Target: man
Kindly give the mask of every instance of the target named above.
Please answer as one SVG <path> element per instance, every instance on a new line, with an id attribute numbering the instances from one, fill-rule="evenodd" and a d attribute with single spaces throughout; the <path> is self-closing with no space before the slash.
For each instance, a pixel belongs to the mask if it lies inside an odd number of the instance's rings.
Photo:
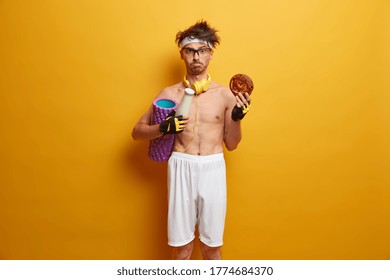
<path id="1" fill-rule="evenodd" d="M 235 150 L 242 138 L 240 122 L 248 110 L 250 98 L 247 93 L 234 96 L 228 88 L 222 86 L 211 80 L 208 70 L 209 63 L 213 56 L 214 50 L 220 39 L 215 29 L 209 26 L 206 21 L 201 21 L 182 32 L 177 32 L 176 41 L 180 49 L 181 59 L 185 62 L 186 74 L 183 81 L 164 89 L 158 94 L 157 98 L 170 98 L 179 103 L 183 96 L 186 87 L 192 87 L 196 92 L 191 104 L 189 116 L 177 116 L 171 115 L 160 124 L 151 125 L 152 107 L 145 113 L 134 127 L 132 135 L 135 140 L 141 139 L 150 140 L 168 133 L 175 134 L 175 142 L 172 154 L 168 162 L 168 244 L 173 247 L 173 259 L 190 259 L 192 253 L 195 235 L 195 228 L 197 224 L 200 237 L 201 251 L 204 259 L 221 259 L 221 247 L 223 243 L 223 236 L 226 208 L 226 178 L 225 163 L 223 155 L 223 143 L 229 151 Z"/>

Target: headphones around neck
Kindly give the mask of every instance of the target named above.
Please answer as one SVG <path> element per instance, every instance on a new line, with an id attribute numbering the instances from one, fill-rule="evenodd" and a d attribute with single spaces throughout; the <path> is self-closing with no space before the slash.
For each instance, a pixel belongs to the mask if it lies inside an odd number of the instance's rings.
<path id="1" fill-rule="evenodd" d="M 186 76 L 184 76 L 183 82 L 186 87 L 191 87 L 195 92 L 197 94 L 204 92 L 208 90 L 211 82 L 211 77 L 212 76 L 208 75 L 207 79 L 202 79 L 199 81 L 197 81 L 191 86 L 190 82 L 186 79 Z"/>

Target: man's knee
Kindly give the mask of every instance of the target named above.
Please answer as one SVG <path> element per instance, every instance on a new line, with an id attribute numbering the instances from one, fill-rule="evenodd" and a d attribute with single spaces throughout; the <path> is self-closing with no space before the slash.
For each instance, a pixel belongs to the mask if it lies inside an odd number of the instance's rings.
<path id="1" fill-rule="evenodd" d="M 172 258 L 175 260 L 188 260 L 192 257 L 191 256 L 193 249 L 194 243 L 193 241 L 183 246 L 173 248 L 173 253 Z"/>
<path id="2" fill-rule="evenodd" d="M 221 248 L 222 247 L 211 247 L 201 242 L 201 249 L 202 255 L 205 260 L 218 260 L 222 259 Z"/>

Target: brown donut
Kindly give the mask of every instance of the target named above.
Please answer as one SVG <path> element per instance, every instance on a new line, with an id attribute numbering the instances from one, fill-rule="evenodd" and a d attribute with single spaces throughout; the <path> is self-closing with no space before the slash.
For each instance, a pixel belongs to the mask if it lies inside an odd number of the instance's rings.
<path id="1" fill-rule="evenodd" d="M 252 92 L 254 88 L 253 82 L 251 78 L 248 76 L 244 74 L 236 74 L 231 78 L 229 86 L 234 95 L 236 95 L 241 92 L 243 94 L 246 92 L 250 95 Z"/>

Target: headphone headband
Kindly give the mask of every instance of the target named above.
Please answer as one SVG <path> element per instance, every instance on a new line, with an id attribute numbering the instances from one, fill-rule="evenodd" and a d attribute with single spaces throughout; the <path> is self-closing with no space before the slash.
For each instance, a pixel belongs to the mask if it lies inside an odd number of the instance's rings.
<path id="1" fill-rule="evenodd" d="M 196 94 L 199 94 L 208 90 L 211 82 L 211 77 L 212 76 L 208 75 L 207 79 L 202 79 L 199 81 L 197 81 L 191 86 L 190 82 L 186 79 L 186 76 L 184 76 L 183 82 L 186 87 L 190 87 L 194 90 Z"/>

